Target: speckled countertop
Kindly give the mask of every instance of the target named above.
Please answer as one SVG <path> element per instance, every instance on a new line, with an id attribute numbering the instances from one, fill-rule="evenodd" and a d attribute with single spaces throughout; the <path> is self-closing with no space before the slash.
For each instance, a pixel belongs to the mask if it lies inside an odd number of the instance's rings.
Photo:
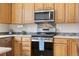
<path id="1" fill-rule="evenodd" d="M 53 37 L 56 38 L 70 38 L 75 39 L 79 39 L 79 33 L 59 33 L 55 36 Z"/>
<path id="2" fill-rule="evenodd" d="M 0 38 L 11 37 L 21 36 L 24 37 L 31 37 L 31 35 L 18 35 L 12 34 L 14 35 L 0 35 Z"/>
<path id="3" fill-rule="evenodd" d="M 58 34 L 53 37 L 55 38 L 68 38 L 79 39 L 79 33 L 56 33 Z M 0 33 L 0 38 L 11 37 L 21 36 L 24 37 L 31 37 L 33 36 L 31 35 L 35 33 L 26 34 L 18 33 L 14 33 L 16 34 L 4 34 L 6 35 L 2 34 L 2 36 Z"/>

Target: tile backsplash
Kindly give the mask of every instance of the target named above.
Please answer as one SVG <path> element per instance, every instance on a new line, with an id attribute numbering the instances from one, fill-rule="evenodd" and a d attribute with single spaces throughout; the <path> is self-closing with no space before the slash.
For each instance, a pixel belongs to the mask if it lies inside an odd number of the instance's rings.
<path id="1" fill-rule="evenodd" d="M 0 24 L 0 32 L 9 32 L 9 24 Z"/>
<path id="2" fill-rule="evenodd" d="M 37 25 L 35 24 L 28 24 L 24 25 L 10 25 L 10 29 L 14 30 L 12 31 L 15 32 L 20 32 L 24 31 L 29 32 L 37 32 Z"/>
<path id="3" fill-rule="evenodd" d="M 57 24 L 57 32 L 61 32 L 68 33 L 79 33 L 79 24 L 78 23 L 76 24 Z"/>
<path id="4" fill-rule="evenodd" d="M 7 24 L 0 24 L 0 32 L 9 32 L 10 30 L 10 29 L 14 32 L 20 32 L 24 31 L 29 32 L 37 32 L 37 25 L 35 24 L 31 24 L 19 25 L 15 25 L 11 24 L 13 25 Z M 77 23 L 75 24 L 58 24 L 56 25 L 57 31 L 58 32 L 71 33 L 79 33 L 79 24 Z"/>

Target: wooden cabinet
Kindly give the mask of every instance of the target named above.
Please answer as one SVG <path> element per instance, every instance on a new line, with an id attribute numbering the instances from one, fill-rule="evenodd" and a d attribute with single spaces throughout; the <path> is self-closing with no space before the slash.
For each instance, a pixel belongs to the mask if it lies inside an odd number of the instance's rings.
<path id="1" fill-rule="evenodd" d="M 54 56 L 67 56 L 67 40 L 61 39 L 55 39 L 54 44 Z"/>
<path id="2" fill-rule="evenodd" d="M 54 43 L 54 55 L 57 56 L 77 56 L 78 55 L 77 50 L 77 44 L 76 39 L 63 38 L 55 38 Z"/>
<path id="3" fill-rule="evenodd" d="M 65 44 L 55 44 L 54 47 L 54 56 L 67 56 L 67 45 Z"/>
<path id="4" fill-rule="evenodd" d="M 20 3 L 12 3 L 12 24 L 22 24 L 23 22 L 22 16 L 23 16 L 22 4 Z"/>
<path id="5" fill-rule="evenodd" d="M 14 37 L 14 56 L 30 56 L 31 54 L 31 37 Z"/>
<path id="6" fill-rule="evenodd" d="M 34 6 L 34 10 L 43 10 L 44 8 L 43 7 L 43 3 L 35 3 Z"/>
<path id="7" fill-rule="evenodd" d="M 71 56 L 77 56 L 78 54 L 78 49 L 77 40 L 75 39 L 69 39 L 68 42 L 68 55 Z"/>
<path id="8" fill-rule="evenodd" d="M 55 17 L 56 23 L 64 23 L 65 19 L 65 4 L 63 3 L 56 3 L 55 6 Z"/>
<path id="9" fill-rule="evenodd" d="M 44 3 L 44 10 L 53 10 L 54 8 L 54 4 L 52 3 Z"/>
<path id="10" fill-rule="evenodd" d="M 73 3 L 67 3 L 66 6 L 66 15 L 65 22 L 68 23 L 75 23 L 76 21 L 75 15 L 76 13 L 76 7 L 75 9 L 76 5 Z"/>
<path id="11" fill-rule="evenodd" d="M 13 44 L 14 42 L 13 46 L 14 45 L 13 47 L 14 51 L 14 56 L 21 56 L 21 37 L 14 37 Z"/>
<path id="12" fill-rule="evenodd" d="M 34 23 L 34 4 L 32 3 L 24 3 L 23 6 L 23 22 L 24 24 L 29 23 Z"/>
<path id="13" fill-rule="evenodd" d="M 76 11 L 75 9 L 76 17 L 76 23 L 79 23 L 79 3 L 76 3 Z"/>
<path id="14" fill-rule="evenodd" d="M 28 37 L 23 37 L 22 40 L 22 56 L 31 56 L 31 36 L 30 38 Z"/>
<path id="15" fill-rule="evenodd" d="M 9 3 L 0 3 L 0 23 L 4 23 L 7 24 L 11 23 L 11 4 Z"/>

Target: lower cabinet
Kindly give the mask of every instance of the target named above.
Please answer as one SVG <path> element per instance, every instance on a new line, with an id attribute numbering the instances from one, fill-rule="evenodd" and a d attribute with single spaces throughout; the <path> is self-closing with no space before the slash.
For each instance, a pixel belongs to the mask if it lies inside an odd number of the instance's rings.
<path id="1" fill-rule="evenodd" d="M 77 50 L 78 52 L 77 48 L 77 44 L 76 39 L 70 39 L 66 38 L 68 39 L 64 38 L 65 39 L 59 38 L 55 38 L 54 45 L 54 56 L 77 56 L 78 55 Z"/>
<path id="2" fill-rule="evenodd" d="M 58 39 L 60 38 L 54 40 L 54 56 L 67 56 L 67 40 L 63 39 Z"/>
<path id="3" fill-rule="evenodd" d="M 54 56 L 67 56 L 67 45 L 65 44 L 54 44 Z"/>
<path id="4" fill-rule="evenodd" d="M 54 49 L 53 50 L 54 54 L 53 52 L 54 56 L 77 56 L 78 54 L 78 52 L 77 48 L 78 50 L 77 41 L 76 39 L 66 38 L 55 38 L 54 41 Z M 14 53 L 13 52 L 14 56 L 31 56 L 31 37 L 22 37 L 16 36 L 18 37 L 14 37 L 13 42 L 13 51 Z M 52 46 L 52 48 L 53 48 L 53 47 Z"/>
<path id="5" fill-rule="evenodd" d="M 30 56 L 31 54 L 31 37 L 15 37 L 14 40 L 14 56 Z"/>
<path id="6" fill-rule="evenodd" d="M 21 37 L 14 37 L 13 42 L 13 48 L 14 56 L 21 56 Z"/>
<path id="7" fill-rule="evenodd" d="M 23 37 L 22 40 L 22 56 L 31 56 L 31 37 Z"/>

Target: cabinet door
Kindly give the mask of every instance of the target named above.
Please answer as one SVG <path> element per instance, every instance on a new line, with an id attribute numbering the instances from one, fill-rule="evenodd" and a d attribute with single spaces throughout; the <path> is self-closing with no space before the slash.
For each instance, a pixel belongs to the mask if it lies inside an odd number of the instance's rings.
<path id="1" fill-rule="evenodd" d="M 67 45 L 65 44 L 54 44 L 54 56 L 67 56 Z"/>
<path id="2" fill-rule="evenodd" d="M 43 10 L 44 8 L 43 7 L 43 3 L 35 3 L 34 6 L 35 10 Z"/>
<path id="3" fill-rule="evenodd" d="M 22 37 L 22 56 L 31 56 L 31 37 Z"/>
<path id="4" fill-rule="evenodd" d="M 27 23 L 25 24 L 30 23 L 34 23 L 34 4 L 32 3 L 24 3 L 23 6 L 23 22 L 24 24 Z"/>
<path id="5" fill-rule="evenodd" d="M 9 23 L 7 24 L 11 23 L 11 4 L 9 3 L 0 3 L 0 23 Z"/>
<path id="6" fill-rule="evenodd" d="M 44 3 L 44 9 L 47 10 L 53 10 L 54 8 L 54 4 L 52 3 Z"/>
<path id="7" fill-rule="evenodd" d="M 15 24 L 22 24 L 22 19 L 23 21 L 22 16 L 23 16 L 22 5 L 21 3 L 12 3 L 12 23 Z"/>
<path id="8" fill-rule="evenodd" d="M 13 45 L 14 52 L 14 56 L 21 56 L 21 44 L 22 46 L 21 41 L 21 37 L 14 37 L 14 44 L 13 42 L 14 46 Z"/>
<path id="9" fill-rule="evenodd" d="M 71 56 L 77 56 L 78 54 L 78 49 L 77 51 L 78 47 L 77 44 L 77 40 L 75 39 L 69 39 L 68 42 L 68 55 Z"/>
<path id="10" fill-rule="evenodd" d="M 65 17 L 65 4 L 63 3 L 56 3 L 55 6 L 55 17 L 56 23 L 64 23 Z"/>
<path id="11" fill-rule="evenodd" d="M 75 11 L 76 8 L 74 7 L 76 7 L 74 3 L 67 3 L 66 6 L 66 17 L 65 22 L 68 23 L 75 23 L 76 22 L 75 15 L 76 12 Z"/>
<path id="12" fill-rule="evenodd" d="M 14 40 L 14 56 L 21 56 L 21 42 L 15 42 Z"/>
<path id="13" fill-rule="evenodd" d="M 75 9 L 76 15 L 76 23 L 79 23 L 79 3 L 76 3 L 76 11 Z"/>

